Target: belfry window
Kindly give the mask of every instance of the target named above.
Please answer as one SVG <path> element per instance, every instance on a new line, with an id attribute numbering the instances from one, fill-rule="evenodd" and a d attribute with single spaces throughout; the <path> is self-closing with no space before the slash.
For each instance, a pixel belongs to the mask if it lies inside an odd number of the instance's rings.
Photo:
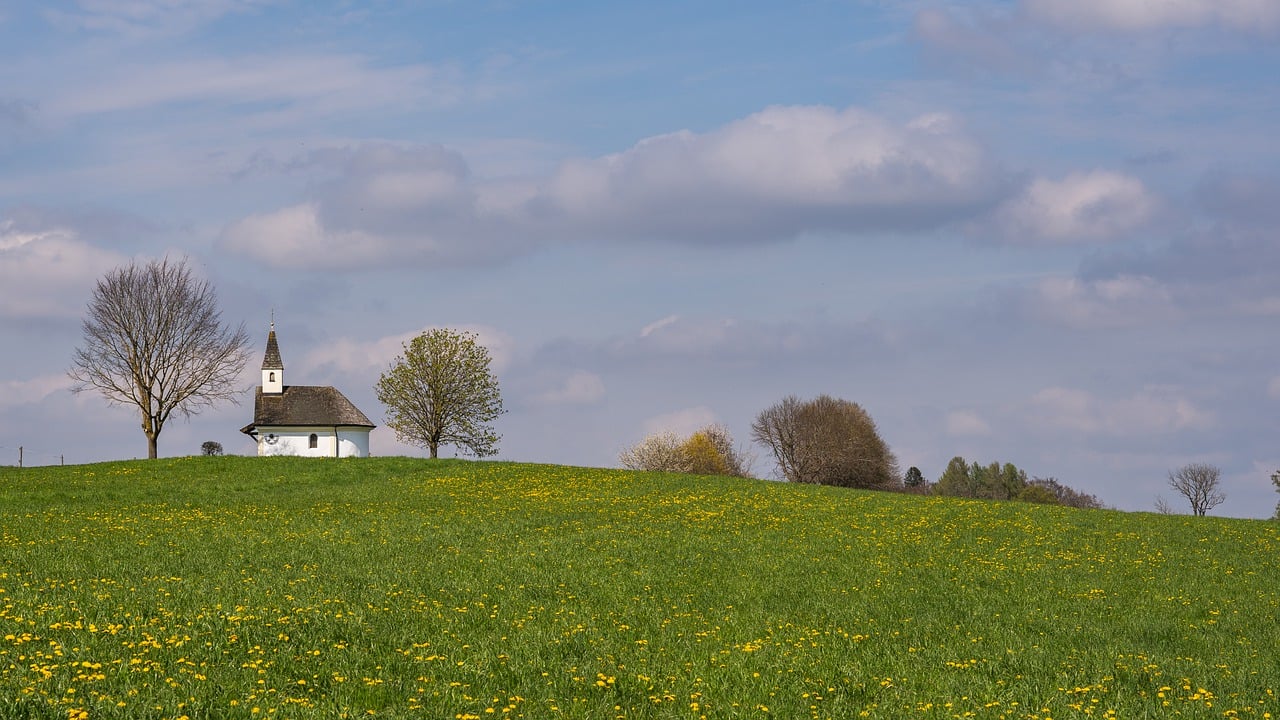
<path id="1" fill-rule="evenodd" d="M 275 382 L 275 374 L 274 372 L 270 372 L 268 377 L 268 381 L 271 382 Z"/>

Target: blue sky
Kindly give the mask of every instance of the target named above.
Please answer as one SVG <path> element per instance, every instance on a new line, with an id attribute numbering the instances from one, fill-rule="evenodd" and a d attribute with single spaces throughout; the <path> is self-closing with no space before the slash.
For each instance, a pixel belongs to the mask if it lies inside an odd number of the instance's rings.
<path id="1" fill-rule="evenodd" d="M 169 423 L 159 441 L 162 455 L 192 455 L 206 439 L 248 454 L 252 390 L 272 308 L 290 384 L 335 384 L 377 422 L 384 418 L 371 387 L 406 339 L 431 326 L 474 330 L 491 349 L 508 411 L 499 421 L 501 458 L 611 467 L 621 449 L 653 431 L 721 422 L 744 444 L 754 414 L 787 395 L 835 394 L 866 406 L 902 464 L 935 479 L 952 456 L 1013 462 L 1130 510 L 1152 509 L 1170 470 L 1192 461 L 1221 466 L 1228 498 L 1220 515 L 1269 517 L 1277 499 L 1268 475 L 1280 466 L 1280 286 L 1274 280 L 1280 264 L 1280 5 L 1269 0 L 1086 0 L 625 3 L 93 0 L 38 4 L 0 1 L 0 463 L 82 462 L 142 456 L 146 446 L 133 412 L 69 390 L 67 371 L 91 286 L 106 269 L 130 260 L 185 255 L 218 289 L 226 320 L 244 324 L 257 345 L 244 377 L 247 402 Z M 418 453 L 381 427 L 371 437 L 374 454 Z"/>

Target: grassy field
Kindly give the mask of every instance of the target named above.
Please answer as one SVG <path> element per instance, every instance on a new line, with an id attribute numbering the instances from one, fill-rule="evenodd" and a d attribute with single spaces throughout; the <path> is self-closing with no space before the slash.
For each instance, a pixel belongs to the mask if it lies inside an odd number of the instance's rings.
<path id="1" fill-rule="evenodd" d="M 398 459 L 190 458 L 0 472 L 0 718 L 639 718 L 855 718 L 1280 717 L 1280 524 L 902 496 L 753 481 L 516 464 Z"/>

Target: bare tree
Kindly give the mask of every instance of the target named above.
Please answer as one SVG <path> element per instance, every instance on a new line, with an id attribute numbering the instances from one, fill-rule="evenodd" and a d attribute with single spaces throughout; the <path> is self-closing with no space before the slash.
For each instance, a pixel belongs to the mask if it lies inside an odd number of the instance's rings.
<path id="1" fill-rule="evenodd" d="M 1165 515 L 1171 515 L 1176 514 L 1176 512 L 1166 499 L 1161 495 L 1157 495 L 1154 506 L 1157 513 Z"/>
<path id="2" fill-rule="evenodd" d="M 790 396 L 761 412 L 752 426 L 752 438 L 770 449 L 775 458 L 779 475 L 788 481 L 862 488 L 888 489 L 900 487 L 901 478 L 895 457 L 880 437 L 873 421 L 863 408 L 856 403 L 824 395 L 807 402 Z"/>
<path id="3" fill-rule="evenodd" d="M 82 327 L 84 344 L 75 351 L 69 377 L 74 381 L 73 392 L 96 389 L 112 404 L 133 405 L 141 411 L 141 426 L 148 441 L 148 458 L 157 458 L 157 439 L 175 410 L 187 417 L 225 400 L 238 403 L 235 381 L 248 359 L 248 338 L 242 325 L 233 329 L 223 325 L 212 284 L 194 276 L 185 259 L 174 263 L 167 258 L 140 265 L 135 262 L 109 271 L 95 286 Z"/>
<path id="4" fill-rule="evenodd" d="M 1226 494 L 1219 488 L 1221 471 L 1217 467 L 1202 463 L 1191 463 L 1169 473 L 1169 485 L 1189 501 L 1194 515 L 1203 516 L 1209 511 L 1226 500 Z"/>

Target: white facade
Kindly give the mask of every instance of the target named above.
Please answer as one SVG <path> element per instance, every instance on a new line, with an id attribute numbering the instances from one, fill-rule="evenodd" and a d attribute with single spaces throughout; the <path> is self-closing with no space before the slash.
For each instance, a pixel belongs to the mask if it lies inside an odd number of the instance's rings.
<path id="1" fill-rule="evenodd" d="M 267 347 L 261 371 L 262 384 L 255 397 L 254 421 L 240 430 L 255 439 L 258 456 L 337 457 L 367 457 L 369 453 L 369 437 L 374 425 L 368 418 L 335 388 L 327 386 L 287 386 L 284 381 L 284 365 L 280 355 L 273 322 L 268 336 Z"/>
<path id="2" fill-rule="evenodd" d="M 340 457 L 367 457 L 369 453 L 369 440 L 371 428 L 355 427 L 320 428 L 312 426 L 261 426 L 257 428 L 258 456 Z"/>

